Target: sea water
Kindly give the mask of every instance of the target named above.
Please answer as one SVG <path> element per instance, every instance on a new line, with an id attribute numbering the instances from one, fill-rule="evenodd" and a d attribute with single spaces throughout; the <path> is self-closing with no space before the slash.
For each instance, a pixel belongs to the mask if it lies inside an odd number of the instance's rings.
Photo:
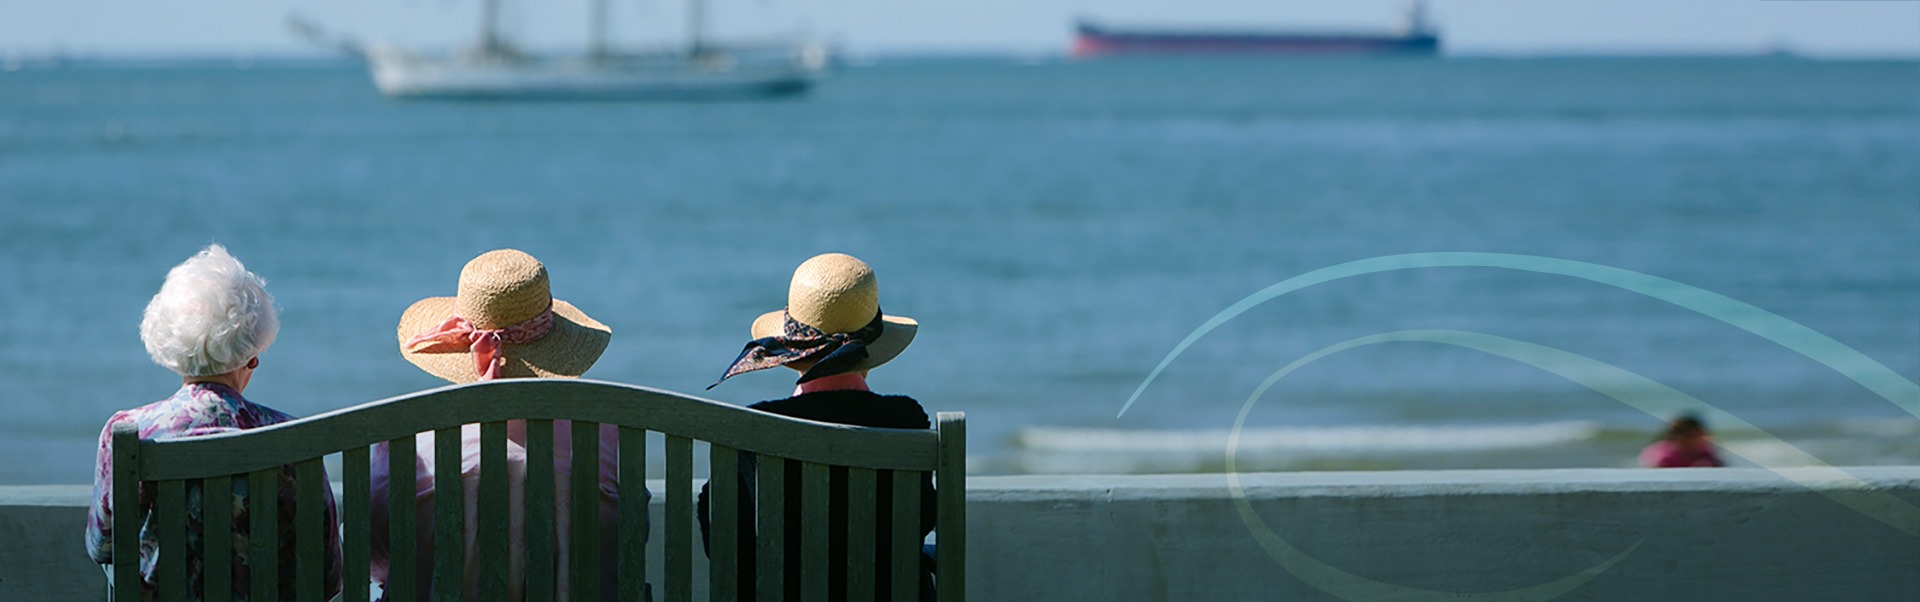
<path id="1" fill-rule="evenodd" d="M 386 101 L 352 63 L 96 65 L 0 73 L 0 458 L 0 484 L 87 482 L 100 426 L 111 412 L 167 397 L 179 381 L 147 359 L 137 333 L 142 309 L 170 267 L 211 241 L 223 244 L 269 282 L 284 324 L 246 396 L 301 416 L 440 385 L 399 357 L 395 326 L 402 309 L 423 297 L 452 295 L 462 263 L 487 249 L 520 247 L 547 263 L 555 293 L 614 329 L 613 343 L 588 376 L 684 391 L 742 404 L 787 394 L 791 373 L 751 373 L 704 392 L 739 350 L 753 316 L 782 307 L 790 270 L 816 252 L 851 252 L 878 270 L 884 310 L 922 322 L 913 347 L 871 376 L 877 390 L 915 395 L 931 411 L 967 411 L 975 472 L 1221 471 L 1232 426 L 1247 408 L 1237 470 L 1625 466 L 1663 424 L 1656 416 L 1528 364 L 1455 346 L 1410 342 L 1358 347 L 1302 366 L 1249 399 L 1274 372 L 1325 346 L 1382 332 L 1433 328 L 1489 334 L 1579 354 L 1676 389 L 1760 429 L 1718 429 L 1734 464 L 1794 462 L 1793 447 L 1836 465 L 1920 462 L 1920 418 L 1823 364 L 1723 322 L 1637 293 L 1566 276 L 1472 267 L 1401 270 L 1324 282 L 1257 305 L 1194 341 L 1122 415 L 1129 397 L 1167 353 L 1218 312 L 1276 282 L 1334 264 L 1396 254 L 1470 250 L 1552 257 L 1634 270 L 1732 297 L 1830 336 L 1912 382 L 1920 371 L 1920 63 L 1736 59 L 1154 60 L 1039 63 L 991 59 L 890 61 L 844 70 L 802 99 L 714 103 L 447 103 Z"/>

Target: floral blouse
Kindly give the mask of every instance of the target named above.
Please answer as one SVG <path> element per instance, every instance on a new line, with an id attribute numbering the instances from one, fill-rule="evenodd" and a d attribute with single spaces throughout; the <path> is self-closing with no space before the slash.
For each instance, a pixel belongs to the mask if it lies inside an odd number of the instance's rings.
<path id="1" fill-rule="evenodd" d="M 112 458 L 111 439 L 114 426 L 130 422 L 137 426 L 140 439 L 153 440 L 206 435 L 262 427 L 292 420 L 293 416 L 248 401 L 231 388 L 216 383 L 190 383 L 165 400 L 112 415 L 100 434 L 95 478 L 85 537 L 88 554 L 96 563 L 113 564 Z M 291 466 L 281 471 L 279 491 L 279 539 L 282 563 L 279 569 L 280 599 L 293 599 L 295 527 L 292 521 L 295 491 Z M 243 556 L 247 552 L 250 526 L 247 509 L 247 479 L 233 479 L 232 584 L 235 600 L 246 600 L 250 593 L 250 581 Z M 141 521 L 139 566 L 142 579 L 142 600 L 154 598 L 158 545 L 155 533 L 157 519 L 151 511 L 155 493 L 151 485 L 143 485 L 139 493 Z M 339 591 L 342 578 L 338 519 L 331 488 L 325 490 L 325 578 L 328 598 Z M 202 491 L 196 483 L 188 487 L 188 548 L 202 549 Z M 201 590 L 203 568 L 198 555 L 188 558 L 188 577 L 194 591 Z"/>

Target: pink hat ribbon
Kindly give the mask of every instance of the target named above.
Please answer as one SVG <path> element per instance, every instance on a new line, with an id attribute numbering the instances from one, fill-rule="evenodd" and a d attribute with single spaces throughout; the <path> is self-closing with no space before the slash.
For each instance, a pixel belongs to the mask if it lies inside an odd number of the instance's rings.
<path id="1" fill-rule="evenodd" d="M 465 317 L 452 316 L 434 330 L 411 338 L 404 346 L 411 351 L 456 351 L 463 345 L 474 357 L 476 374 L 481 381 L 496 379 L 500 377 L 502 344 L 520 344 L 535 341 L 546 335 L 552 326 L 553 314 L 551 308 L 526 321 L 499 329 L 488 330 L 476 329 Z M 428 346 L 416 348 L 424 343 Z"/>

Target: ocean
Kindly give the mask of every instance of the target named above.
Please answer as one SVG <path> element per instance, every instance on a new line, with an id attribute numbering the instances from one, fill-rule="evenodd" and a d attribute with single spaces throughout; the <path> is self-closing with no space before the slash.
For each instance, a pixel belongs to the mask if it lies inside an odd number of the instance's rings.
<path id="1" fill-rule="evenodd" d="M 167 397 L 178 378 L 148 361 L 137 335 L 141 311 L 171 265 L 218 241 L 269 281 L 284 323 L 246 395 L 301 416 L 439 385 L 399 357 L 394 329 L 402 309 L 422 297 L 451 295 L 463 262 L 487 249 L 518 247 L 546 262 L 556 294 L 614 329 L 613 343 L 588 377 L 668 388 L 741 404 L 785 395 L 792 375 L 756 372 L 703 392 L 741 348 L 754 315 L 782 307 L 790 270 L 816 252 L 851 252 L 877 269 L 884 309 L 922 322 L 913 348 L 872 375 L 876 390 L 914 395 L 930 410 L 968 412 L 972 471 L 982 473 L 1223 471 L 1227 435 L 1252 393 L 1276 370 L 1331 344 L 1391 330 L 1438 329 L 1484 333 L 1577 353 L 1682 391 L 1759 428 L 1716 430 L 1734 465 L 1794 463 L 1794 447 L 1838 466 L 1920 462 L 1920 418 L 1824 365 L 1746 331 L 1640 294 L 1565 276 L 1470 266 L 1405 270 L 1328 281 L 1257 305 L 1194 343 L 1122 414 L 1128 398 L 1164 356 L 1210 317 L 1267 286 L 1326 266 L 1394 254 L 1463 251 L 1521 254 L 1593 263 L 1659 276 L 1749 303 L 1843 342 L 1912 382 L 1920 369 L 1920 63 L 1688 58 L 1581 59 L 1028 61 L 985 58 L 889 60 L 842 70 L 808 97 L 757 103 L 401 103 L 378 97 L 361 68 L 347 63 L 97 64 L 0 73 L 0 451 L 0 484 L 88 483 L 98 431 L 109 413 Z M 1396 343 L 1353 349 L 1304 366 L 1268 388 L 1249 412 L 1236 454 L 1241 471 L 1626 466 L 1663 425 L 1660 418 L 1528 364 L 1446 344 Z"/>

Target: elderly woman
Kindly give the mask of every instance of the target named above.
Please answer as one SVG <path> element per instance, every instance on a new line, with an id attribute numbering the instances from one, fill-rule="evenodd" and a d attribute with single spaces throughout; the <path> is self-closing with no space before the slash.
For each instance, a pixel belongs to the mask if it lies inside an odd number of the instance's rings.
<path id="1" fill-rule="evenodd" d="M 866 263 L 846 254 L 832 253 L 812 257 L 797 268 L 790 282 L 787 308 L 761 314 L 749 327 L 753 337 L 719 380 L 748 372 L 782 366 L 799 373 L 792 397 L 755 403 L 749 408 L 802 419 L 859 426 L 924 430 L 931 426 L 925 409 L 912 397 L 874 393 L 867 384 L 868 372 L 900 355 L 914 339 L 919 323 L 911 318 L 881 313 L 876 276 Z M 844 468 L 835 467 L 829 475 L 829 557 L 844 558 L 847 554 L 846 529 L 848 477 Z M 880 473 L 876 484 L 877 524 L 873 549 L 887 549 L 892 539 L 892 473 Z M 760 599 L 799 599 L 801 538 L 786 538 L 785 592 L 758 592 Z M 802 519 L 799 487 L 802 481 L 799 462 L 787 465 L 786 532 L 795 532 Z M 920 477 L 920 541 L 934 529 L 936 498 L 929 475 Z M 757 543 L 752 529 L 741 529 L 737 543 L 741 566 L 756 566 Z M 703 485 L 696 506 L 703 541 L 711 547 L 709 485 Z M 846 597 L 846 563 L 833 562 L 827 576 L 831 599 Z M 737 504 L 737 525 L 756 525 L 755 503 L 750 497 Z M 737 583 L 740 599 L 755 599 L 757 584 L 750 572 L 742 572 Z M 874 568 L 875 591 L 890 591 L 891 572 L 883 561 Z M 752 456 L 743 454 L 739 492 L 753 487 L 747 477 L 757 470 Z M 921 571 L 921 599 L 933 598 L 932 574 Z"/>
<path id="2" fill-rule="evenodd" d="M 610 342 L 611 330 L 572 304 L 552 297 L 547 269 L 537 259 L 519 250 L 505 249 L 486 252 L 467 263 L 459 277 L 456 296 L 424 298 L 403 311 L 397 331 L 401 357 L 429 374 L 455 384 L 514 378 L 579 378 L 595 363 Z M 391 519 L 389 496 L 394 487 L 412 488 L 416 501 L 415 576 L 433 575 L 435 499 L 442 492 L 462 498 L 466 514 L 462 550 L 464 599 L 475 599 L 479 581 L 477 508 L 481 447 L 479 425 L 465 425 L 461 430 L 461 483 L 436 483 L 435 433 L 416 434 L 413 475 L 389 473 L 391 450 L 387 444 L 374 445 L 371 462 L 370 526 L 375 534 L 371 548 L 371 578 L 388 598 L 393 558 L 387 538 Z M 509 571 L 505 576 L 508 600 L 545 599 L 545 595 L 526 596 L 524 506 L 527 458 L 525 421 L 508 421 L 506 455 L 509 490 L 509 524 L 485 527 L 508 530 Z M 554 521 L 555 579 L 552 599 L 573 600 L 571 526 L 573 518 L 571 421 L 553 421 Z M 612 425 L 599 426 L 599 523 L 601 532 L 618 531 L 618 428 Z M 601 541 L 601 597 L 612 601 L 616 595 L 617 538 L 607 537 Z M 415 583 L 417 600 L 433 598 L 433 578 L 420 578 Z M 644 488 L 628 495 L 649 496 Z"/>
<path id="3" fill-rule="evenodd" d="M 113 562 L 140 562 L 143 600 L 154 598 L 158 550 L 151 501 L 153 493 L 143 486 L 140 496 L 142 507 L 119 510 L 141 513 L 140 559 L 113 558 L 112 454 L 111 433 L 117 424 L 136 424 L 141 439 L 162 439 L 212 434 L 262 427 L 292 420 L 292 416 L 252 402 L 242 396 L 259 364 L 259 356 L 274 342 L 278 329 L 277 315 L 262 281 L 219 245 L 210 245 L 171 270 L 144 312 L 140 335 L 152 360 L 181 376 L 182 387 L 167 399 L 111 415 L 100 435 L 95 483 L 85 539 L 90 558 L 110 569 Z M 235 600 L 247 600 L 251 579 L 242 555 L 249 548 L 250 522 L 245 516 L 248 481 L 237 478 L 232 485 L 234 517 L 204 517 L 197 504 L 203 496 L 189 493 L 189 533 L 200 533 L 204 518 L 233 521 L 232 589 Z M 292 599 L 294 547 L 299 544 L 293 521 L 293 473 L 290 468 L 281 474 L 279 524 L 281 599 Z M 336 512 L 330 491 L 326 499 L 325 577 L 330 597 L 339 591 L 342 576 Z M 188 558 L 188 573 L 195 592 L 200 591 L 203 558 Z"/>

